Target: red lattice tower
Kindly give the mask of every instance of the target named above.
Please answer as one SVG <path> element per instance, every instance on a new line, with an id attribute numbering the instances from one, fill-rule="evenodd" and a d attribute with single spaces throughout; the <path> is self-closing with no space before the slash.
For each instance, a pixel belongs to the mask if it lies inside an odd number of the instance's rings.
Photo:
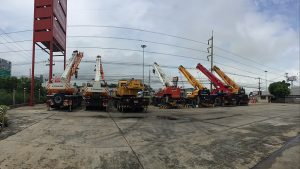
<path id="1" fill-rule="evenodd" d="M 64 70 L 66 65 L 66 42 L 67 20 L 67 0 L 34 0 L 34 13 L 33 36 L 32 59 L 31 87 L 30 100 L 29 105 L 34 105 L 34 76 L 35 68 L 34 70 L 35 64 L 35 47 L 38 46 L 44 51 L 49 54 L 49 63 L 50 61 L 49 68 L 49 83 L 51 83 L 53 71 L 53 56 L 64 56 Z"/>

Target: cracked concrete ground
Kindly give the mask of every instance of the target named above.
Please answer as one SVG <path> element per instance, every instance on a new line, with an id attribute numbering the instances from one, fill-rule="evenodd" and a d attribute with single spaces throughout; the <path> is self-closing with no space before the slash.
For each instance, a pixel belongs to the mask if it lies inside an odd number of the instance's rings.
<path id="1" fill-rule="evenodd" d="M 119 113 L 115 111 L 108 112 L 76 110 L 72 112 L 56 111 L 46 111 L 45 105 L 38 105 L 34 107 L 25 107 L 9 110 L 8 114 L 10 121 L 10 126 L 0 133 L 0 169 L 13 168 L 100 168 L 109 169 L 113 168 L 130 169 L 142 168 L 149 169 L 223 168 L 282 168 L 300 168 L 299 161 L 291 159 L 299 159 L 299 148 L 300 142 L 294 142 L 286 148 L 282 148 L 300 134 L 300 104 L 266 104 L 235 107 L 223 107 L 167 110 L 150 107 L 147 113 Z"/>

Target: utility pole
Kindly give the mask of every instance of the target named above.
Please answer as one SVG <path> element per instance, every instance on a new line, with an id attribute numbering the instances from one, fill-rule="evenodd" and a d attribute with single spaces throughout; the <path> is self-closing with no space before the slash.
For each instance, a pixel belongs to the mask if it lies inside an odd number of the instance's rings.
<path id="1" fill-rule="evenodd" d="M 268 87 L 267 82 L 267 72 L 269 72 L 265 70 L 264 73 L 265 71 L 265 77 L 266 89 L 266 93 L 268 90 L 268 88 L 267 85 Z"/>
<path id="2" fill-rule="evenodd" d="M 258 91 L 259 89 L 258 95 L 261 95 L 261 78 L 259 76 L 258 81 L 259 79 L 258 86 Z"/>
<path id="3" fill-rule="evenodd" d="M 208 45 L 211 45 L 207 48 L 209 55 L 207 57 L 208 61 L 210 56 L 211 60 L 210 58 L 211 64 L 211 73 L 213 73 L 213 31 L 212 29 L 212 34 L 210 39 L 208 41 Z M 210 91 L 212 91 L 212 85 L 213 85 L 211 81 L 210 83 Z"/>
<path id="4" fill-rule="evenodd" d="M 150 82 L 151 84 L 150 79 L 150 71 L 151 73 L 150 68 L 151 66 L 149 64 L 149 83 L 148 84 L 150 89 Z"/>
<path id="5" fill-rule="evenodd" d="M 148 47 L 145 45 L 141 45 L 141 46 L 143 49 L 143 86 L 145 84 L 144 81 L 144 48 Z"/>

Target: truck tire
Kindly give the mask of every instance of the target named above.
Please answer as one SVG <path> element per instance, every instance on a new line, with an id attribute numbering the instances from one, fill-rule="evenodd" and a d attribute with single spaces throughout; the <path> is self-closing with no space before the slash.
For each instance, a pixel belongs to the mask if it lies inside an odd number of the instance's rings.
<path id="1" fill-rule="evenodd" d="M 64 97 L 64 95 L 62 94 L 55 94 L 53 97 L 53 102 L 56 107 L 63 105 Z"/>

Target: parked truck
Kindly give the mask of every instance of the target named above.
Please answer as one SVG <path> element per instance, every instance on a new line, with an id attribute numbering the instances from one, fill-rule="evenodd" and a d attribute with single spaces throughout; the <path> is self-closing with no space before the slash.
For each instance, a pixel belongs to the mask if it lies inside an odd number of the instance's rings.
<path id="1" fill-rule="evenodd" d="M 109 102 L 110 100 L 109 91 L 107 87 L 106 82 L 104 78 L 104 73 L 101 60 L 101 56 L 97 56 L 96 60 L 95 73 L 95 77 L 92 83 L 87 83 L 83 90 L 83 98 L 85 102 L 85 106 L 86 110 L 91 109 L 105 109 L 107 112 L 109 107 L 108 101 Z"/>
<path id="2" fill-rule="evenodd" d="M 186 95 L 185 102 L 193 107 L 210 107 L 214 106 L 215 98 L 216 100 L 216 95 L 210 93 L 210 91 L 199 82 L 184 66 L 180 65 L 178 68 L 179 70 L 185 77 L 188 81 L 194 88 L 193 92 L 191 92 Z"/>
<path id="3" fill-rule="evenodd" d="M 214 66 L 213 69 L 222 79 L 231 89 L 232 94 L 235 96 L 237 106 L 238 105 L 248 105 L 249 99 L 248 95 L 245 93 L 245 89 L 241 87 L 234 81 L 224 73 L 221 69 L 216 66 Z"/>
<path id="4" fill-rule="evenodd" d="M 69 61 L 63 73 L 59 77 L 55 77 L 51 82 L 47 84 L 47 105 L 49 110 L 52 108 L 56 108 L 60 109 L 64 108 L 69 110 L 70 112 L 74 108 L 80 106 L 82 101 L 82 96 L 80 92 L 80 90 L 76 85 L 72 85 L 70 81 L 74 74 L 76 79 L 78 75 L 78 67 L 80 63 L 83 56 L 83 52 L 73 51 L 72 56 L 69 60 Z"/>
<path id="5" fill-rule="evenodd" d="M 144 85 L 141 80 L 135 79 L 122 79 L 124 80 L 119 80 L 118 85 L 113 97 L 115 107 L 121 112 L 130 111 L 137 111 L 139 112 L 146 111 L 148 107 L 150 101 L 148 96 L 145 96 Z"/>
<path id="6" fill-rule="evenodd" d="M 214 103 L 217 106 L 223 106 L 227 105 L 234 106 L 236 105 L 236 100 L 235 96 L 232 91 L 233 89 L 226 85 L 220 80 L 212 73 L 205 68 L 202 64 L 198 63 L 199 64 L 195 67 L 198 69 L 206 76 L 208 77 L 208 78 L 212 83 L 214 87 L 214 88 L 210 93 L 217 96 L 216 97 Z"/>
<path id="7" fill-rule="evenodd" d="M 158 76 L 163 85 L 163 88 L 157 92 L 155 94 L 153 98 L 153 104 L 162 108 L 177 108 L 182 107 L 185 105 L 184 96 L 184 91 L 180 88 L 177 86 L 178 82 L 178 77 L 173 77 L 172 81 L 169 79 L 160 67 L 155 61 L 153 65 L 154 69 L 154 74 L 155 72 Z"/>

